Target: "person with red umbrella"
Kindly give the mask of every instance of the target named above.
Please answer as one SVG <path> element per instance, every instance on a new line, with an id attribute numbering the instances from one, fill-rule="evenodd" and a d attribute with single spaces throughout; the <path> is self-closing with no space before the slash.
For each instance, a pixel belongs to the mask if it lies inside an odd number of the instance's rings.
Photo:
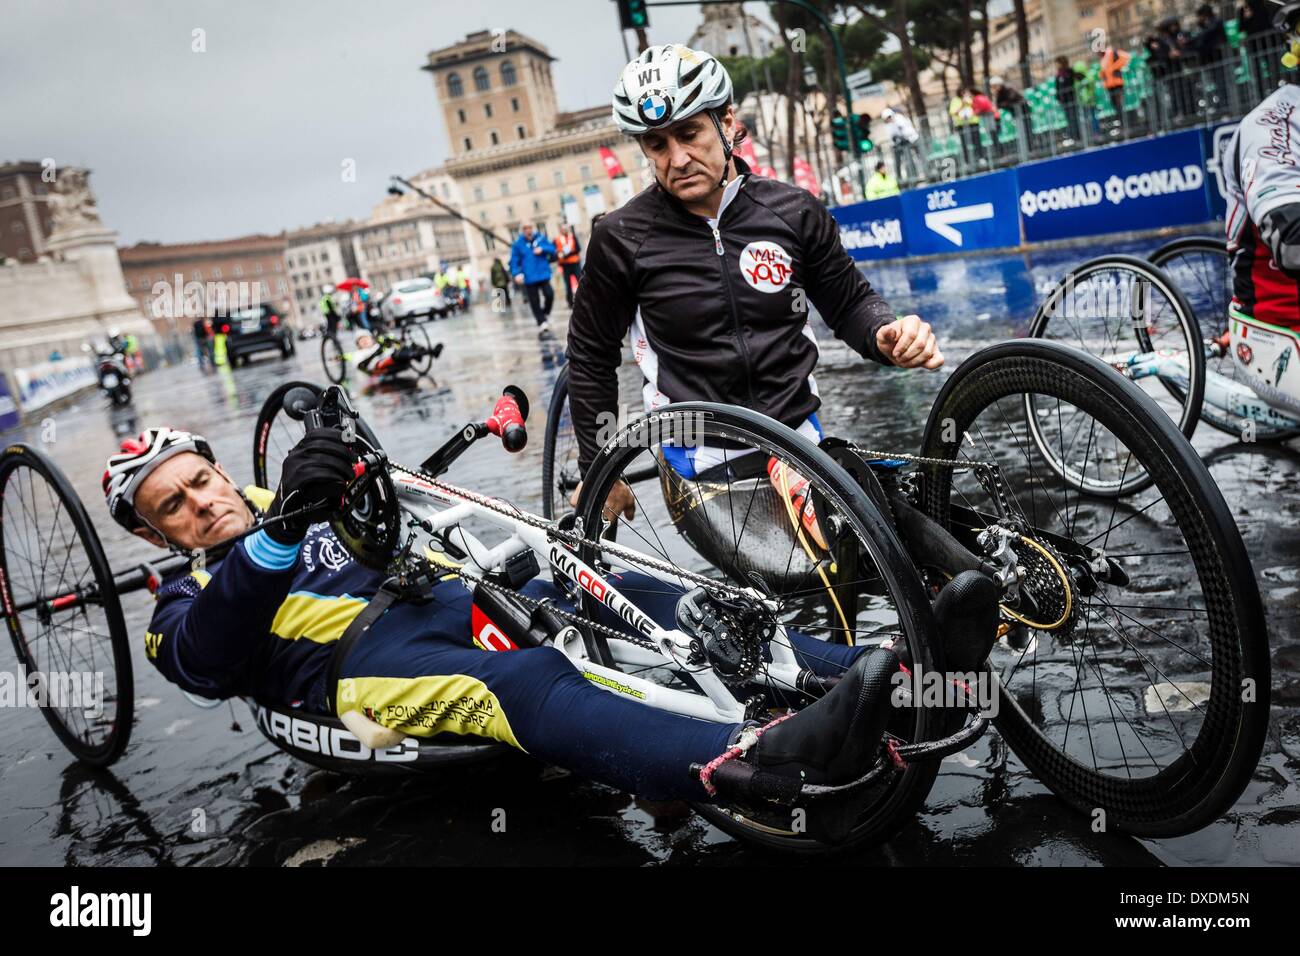
<path id="1" fill-rule="evenodd" d="M 349 315 L 349 321 L 354 329 L 358 327 L 370 331 L 367 315 L 369 292 L 369 284 L 363 280 L 355 277 L 349 277 L 338 283 L 337 289 L 349 294 L 350 298 Z"/>

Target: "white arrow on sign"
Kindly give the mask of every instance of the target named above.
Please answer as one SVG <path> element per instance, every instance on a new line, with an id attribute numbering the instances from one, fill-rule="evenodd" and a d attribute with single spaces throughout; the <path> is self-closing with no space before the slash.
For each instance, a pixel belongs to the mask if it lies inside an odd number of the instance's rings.
<path id="1" fill-rule="evenodd" d="M 994 208 L 992 203 L 986 202 L 963 207 L 957 207 L 925 214 L 924 221 L 927 227 L 958 247 L 963 246 L 963 235 L 952 225 L 990 219 L 994 218 Z"/>

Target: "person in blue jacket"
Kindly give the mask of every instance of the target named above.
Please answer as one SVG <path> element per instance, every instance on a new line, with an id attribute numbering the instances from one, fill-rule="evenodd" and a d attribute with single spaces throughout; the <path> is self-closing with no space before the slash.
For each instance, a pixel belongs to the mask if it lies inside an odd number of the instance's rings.
<path id="1" fill-rule="evenodd" d="M 551 257 L 556 254 L 555 245 L 550 239 L 536 230 L 534 223 L 526 221 L 521 224 L 521 232 L 512 245 L 510 259 L 510 271 L 516 284 L 522 285 L 541 334 L 549 333 L 549 317 L 554 301 L 552 282 Z"/>

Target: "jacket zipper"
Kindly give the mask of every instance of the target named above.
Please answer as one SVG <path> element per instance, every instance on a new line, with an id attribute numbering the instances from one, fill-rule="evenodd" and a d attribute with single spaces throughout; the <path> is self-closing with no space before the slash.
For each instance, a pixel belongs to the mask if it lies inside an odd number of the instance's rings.
<path id="1" fill-rule="evenodd" d="M 734 328 L 745 371 L 745 382 L 748 395 L 750 408 L 757 410 L 757 404 L 753 390 L 753 377 L 752 360 L 743 336 L 735 304 L 733 291 L 731 287 L 724 260 L 720 264 L 722 281 L 728 300 Z M 725 251 L 721 240 L 719 228 L 715 224 L 712 228 L 715 245 L 715 252 L 720 259 L 724 259 Z"/>

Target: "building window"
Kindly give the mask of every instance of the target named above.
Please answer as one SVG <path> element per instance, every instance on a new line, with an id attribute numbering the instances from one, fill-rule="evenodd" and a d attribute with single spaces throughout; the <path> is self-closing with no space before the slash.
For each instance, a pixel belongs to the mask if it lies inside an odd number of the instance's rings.
<path id="1" fill-rule="evenodd" d="M 150 288 L 150 282 L 148 276 L 144 276 L 140 281 L 140 288 L 145 289 Z"/>
<path id="2" fill-rule="evenodd" d="M 509 196 L 509 180 L 503 180 L 499 182 L 500 190 L 500 194 L 503 196 Z"/>
<path id="3" fill-rule="evenodd" d="M 513 206 L 508 204 L 506 208 L 507 218 L 513 220 L 514 218 L 514 213 Z"/>
<path id="4" fill-rule="evenodd" d="M 486 68 L 480 65 L 474 69 L 473 76 L 475 87 L 477 91 L 488 91 L 490 88 L 490 80 Z"/>
<path id="5" fill-rule="evenodd" d="M 511 100 L 512 112 L 519 112 L 521 107 L 520 106 L 520 100 L 516 97 L 512 97 Z"/>
<path id="6" fill-rule="evenodd" d="M 505 61 L 500 68 L 501 76 L 503 85 L 508 86 L 516 85 L 517 81 L 517 75 L 515 67 L 510 61 Z"/>
<path id="7" fill-rule="evenodd" d="M 191 276 L 192 280 L 197 281 L 201 281 L 202 279 L 201 270 L 195 270 Z"/>
<path id="8" fill-rule="evenodd" d="M 516 127 L 517 134 L 519 139 L 526 139 L 526 128 L 521 124 Z"/>
<path id="9" fill-rule="evenodd" d="M 536 176 L 529 176 L 527 180 L 527 189 L 531 192 L 535 192 L 538 188 Z"/>
<path id="10" fill-rule="evenodd" d="M 277 260 L 274 264 L 274 271 L 278 273 L 282 271 L 282 263 Z M 325 257 L 322 253 L 322 261 L 325 261 Z"/>
<path id="11" fill-rule="evenodd" d="M 328 263 L 329 259 L 328 252 L 326 251 L 322 251 L 320 257 L 321 263 Z M 278 263 L 277 265 L 277 272 L 278 270 Z"/>
<path id="12" fill-rule="evenodd" d="M 499 144 L 499 134 L 495 131 L 491 131 L 490 134 L 491 145 L 495 146 Z"/>
<path id="13" fill-rule="evenodd" d="M 241 265 L 237 264 L 233 268 L 233 275 L 236 277 L 241 277 L 243 274 L 243 270 Z"/>
<path id="14" fill-rule="evenodd" d="M 458 120 L 462 124 L 466 123 L 467 118 L 464 109 L 457 109 Z"/>
<path id="15" fill-rule="evenodd" d="M 476 203 L 482 203 L 485 199 L 484 191 L 482 186 L 476 185 L 473 190 L 474 199 Z"/>
<path id="16" fill-rule="evenodd" d="M 465 137 L 463 141 L 465 151 L 471 151 L 473 150 L 471 139 L 470 137 Z"/>
<path id="17" fill-rule="evenodd" d="M 492 107 L 492 103 L 485 103 L 484 106 L 485 113 L 485 117 L 490 118 L 493 116 Z"/>
<path id="18" fill-rule="evenodd" d="M 533 212 L 536 214 L 541 212 L 541 205 L 540 201 L 535 199 L 533 202 Z"/>
<path id="19" fill-rule="evenodd" d="M 589 164 L 582 164 L 579 169 L 580 177 L 583 182 L 588 182 L 591 178 L 591 170 Z"/>
<path id="20" fill-rule="evenodd" d="M 452 73 L 447 76 L 447 83 L 448 95 L 451 97 L 459 97 L 463 95 L 463 87 L 461 79 L 457 73 Z"/>
<path id="21" fill-rule="evenodd" d="M 442 185 L 442 192 L 444 199 L 450 199 L 450 194 L 448 185 L 445 181 Z"/>
<path id="22" fill-rule="evenodd" d="M 277 280 L 277 289 L 278 293 L 283 294 L 287 291 L 287 287 L 285 282 L 282 278 Z"/>
<path id="23" fill-rule="evenodd" d="M 563 186 L 565 179 L 563 169 L 555 169 L 553 172 L 553 181 L 555 186 Z"/>
<path id="24" fill-rule="evenodd" d="M 262 274 L 263 268 L 261 262 L 256 262 L 254 270 L 255 274 Z"/>

